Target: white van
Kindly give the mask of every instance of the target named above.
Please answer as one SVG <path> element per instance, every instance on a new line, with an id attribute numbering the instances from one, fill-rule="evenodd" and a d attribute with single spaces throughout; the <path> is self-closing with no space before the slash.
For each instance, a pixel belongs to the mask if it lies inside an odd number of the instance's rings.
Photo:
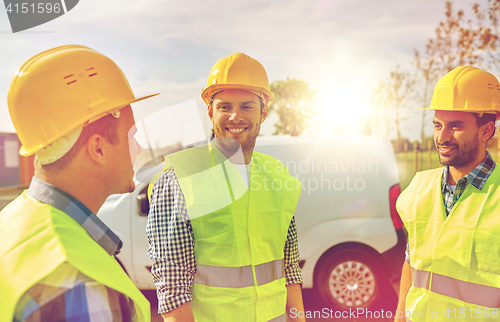
<path id="1" fill-rule="evenodd" d="M 395 202 L 400 192 L 397 169 L 391 144 L 388 140 L 376 137 L 350 134 L 324 137 L 300 137 L 278 136 L 258 138 L 255 150 L 278 159 L 287 166 L 290 173 L 302 182 L 302 191 L 295 213 L 304 281 L 303 288 L 315 288 L 326 302 L 333 308 L 345 310 L 350 308 L 367 307 L 385 291 L 393 292 L 389 282 L 395 283 L 399 282 L 406 241 L 403 227 L 395 208 Z M 149 206 L 146 180 L 141 180 L 133 193 L 110 196 L 97 215 L 123 240 L 124 245 L 118 259 L 131 278 L 140 289 L 155 289 L 150 272 L 151 261 L 147 254 L 148 248 L 145 231 Z M 162 164 L 152 168 L 146 175 L 151 177 L 163 169 Z"/>

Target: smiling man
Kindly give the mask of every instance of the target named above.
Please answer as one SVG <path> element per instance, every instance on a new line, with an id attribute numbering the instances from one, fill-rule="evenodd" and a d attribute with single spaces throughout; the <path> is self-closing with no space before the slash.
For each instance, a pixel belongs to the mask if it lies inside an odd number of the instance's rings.
<path id="1" fill-rule="evenodd" d="M 442 168 L 418 173 L 397 201 L 397 208 L 408 232 L 407 256 L 403 268 L 396 321 L 439 321 L 443 320 L 464 321 L 498 321 L 500 302 L 500 244 L 497 239 L 500 234 L 500 218 L 497 213 L 500 202 L 500 171 L 487 150 L 488 143 L 495 134 L 495 122 L 500 110 L 500 84 L 492 74 L 473 67 L 466 66 L 456 68 L 440 79 L 436 86 L 430 108 L 435 111 L 434 124 L 434 138 Z"/>
<path id="2" fill-rule="evenodd" d="M 300 184 L 278 160 L 253 151 L 262 122 L 267 118 L 269 106 L 273 99 L 266 72 L 258 61 L 242 53 L 236 53 L 220 60 L 213 66 L 202 96 L 207 105 L 208 113 L 213 125 L 215 139 L 207 146 L 185 150 L 167 157 L 165 170 L 152 187 L 150 212 L 148 217 L 147 234 L 150 245 L 149 254 L 153 261 L 152 274 L 157 288 L 159 311 L 165 321 L 284 321 L 291 310 L 303 311 L 301 291 L 302 276 L 298 265 L 299 255 L 294 213 L 300 192 Z M 292 181 L 296 183 L 280 190 L 263 189 L 268 180 Z"/>

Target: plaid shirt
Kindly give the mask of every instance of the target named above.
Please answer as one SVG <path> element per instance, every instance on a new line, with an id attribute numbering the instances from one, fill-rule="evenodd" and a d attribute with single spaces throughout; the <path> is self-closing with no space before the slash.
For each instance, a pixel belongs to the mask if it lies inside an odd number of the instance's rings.
<path id="1" fill-rule="evenodd" d="M 488 151 L 485 159 L 473 170 L 465 176 L 459 179 L 456 183 L 455 190 L 453 191 L 448 182 L 448 167 L 444 166 L 441 183 L 441 188 L 443 199 L 443 203 L 445 207 L 446 215 L 449 215 L 454 205 L 459 199 L 463 193 L 468 183 L 469 183 L 479 190 L 481 191 L 486 181 L 494 170 L 496 164 Z M 410 263 L 409 243 L 407 243 L 405 261 Z"/>
<path id="2" fill-rule="evenodd" d="M 488 151 L 487 155 L 483 161 L 477 167 L 464 177 L 459 179 L 456 184 L 455 191 L 453 192 L 448 182 L 448 167 L 444 167 L 441 184 L 442 186 L 443 201 L 445 206 L 447 216 L 451 211 L 454 205 L 459 199 L 466 187 L 468 182 L 479 190 L 481 190 L 489 176 L 490 176 L 495 167 L 495 162 Z"/>
<path id="3" fill-rule="evenodd" d="M 38 322 L 45 321 L 112 321 L 137 321 L 137 316 L 133 302 L 128 297 L 93 280 L 80 272 L 74 267 L 67 263 L 63 263 L 50 274 L 29 289 L 20 299 L 15 310 L 14 321 Z M 118 254 L 122 246 L 121 240 L 91 211 L 79 201 L 67 193 L 43 181 L 33 178 L 27 193 L 39 201 L 51 205 L 67 214 L 81 224 L 93 239 L 111 255 Z"/>
<path id="4" fill-rule="evenodd" d="M 153 262 L 152 270 L 153 280 L 157 288 L 158 302 L 158 313 L 162 314 L 171 311 L 193 299 L 191 291 L 196 270 L 196 264 L 194 250 L 194 239 L 193 230 L 187 212 L 185 199 L 178 182 L 177 177 L 172 167 L 163 172 L 160 178 L 155 183 L 151 193 L 151 201 L 146 230 L 148 241 L 150 245 L 149 254 Z M 298 241 L 294 216 L 289 227 L 284 249 L 285 277 L 287 285 L 302 283 L 302 275 L 299 265 Z"/>

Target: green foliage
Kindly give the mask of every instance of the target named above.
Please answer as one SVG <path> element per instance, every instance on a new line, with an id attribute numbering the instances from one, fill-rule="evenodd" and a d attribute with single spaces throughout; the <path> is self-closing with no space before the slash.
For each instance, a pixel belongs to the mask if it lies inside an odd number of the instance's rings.
<path id="1" fill-rule="evenodd" d="M 274 135 L 281 134 L 288 134 L 299 135 L 308 127 L 311 116 L 315 112 L 311 105 L 314 101 L 315 91 L 309 89 L 309 85 L 303 81 L 295 79 L 291 79 L 287 77 L 287 79 L 273 82 L 270 86 L 272 91 L 276 97 L 270 107 L 270 112 L 273 111 L 277 113 L 279 117 L 279 121 L 275 125 L 275 130 Z"/>

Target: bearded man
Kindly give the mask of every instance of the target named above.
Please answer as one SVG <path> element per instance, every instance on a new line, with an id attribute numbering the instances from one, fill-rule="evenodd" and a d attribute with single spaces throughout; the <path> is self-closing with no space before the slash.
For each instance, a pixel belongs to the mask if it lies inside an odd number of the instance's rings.
<path id="1" fill-rule="evenodd" d="M 498 81 L 491 73 L 469 66 L 462 66 L 451 71 L 440 79 L 436 86 L 430 108 L 435 111 L 434 124 L 434 138 L 440 162 L 445 167 L 418 173 L 397 201 L 397 208 L 408 232 L 407 256 L 403 268 L 396 321 L 441 321 L 446 320 L 461 321 L 497 321 L 499 316 L 500 298 L 500 245 L 498 238 L 500 231 L 500 219 L 498 215 L 500 170 L 487 150 L 488 142 L 495 134 L 495 124 L 500 108 L 500 86 Z"/>

